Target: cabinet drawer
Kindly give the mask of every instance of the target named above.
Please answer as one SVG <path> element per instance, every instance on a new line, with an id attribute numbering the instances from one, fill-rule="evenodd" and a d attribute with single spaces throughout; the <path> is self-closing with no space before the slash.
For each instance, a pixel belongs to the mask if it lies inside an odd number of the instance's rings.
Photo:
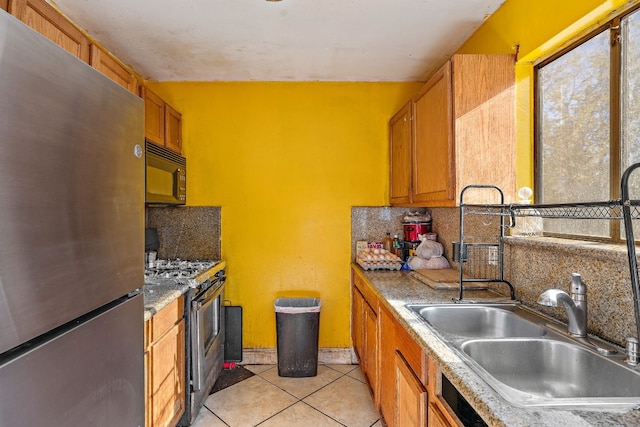
<path id="1" fill-rule="evenodd" d="M 155 342 L 175 325 L 184 316 L 184 297 L 182 296 L 175 300 L 168 305 L 151 318 L 150 337 L 151 342 Z"/>

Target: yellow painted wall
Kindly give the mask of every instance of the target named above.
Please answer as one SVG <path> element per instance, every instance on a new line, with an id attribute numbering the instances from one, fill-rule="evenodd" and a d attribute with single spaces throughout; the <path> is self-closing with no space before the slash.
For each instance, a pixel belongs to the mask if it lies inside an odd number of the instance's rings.
<path id="1" fill-rule="evenodd" d="M 320 296 L 323 306 L 320 318 L 320 347 L 350 347 L 350 310 L 351 206 L 388 205 L 388 120 L 421 85 L 417 83 L 323 83 L 315 82 L 281 83 L 272 82 L 182 83 L 151 83 L 152 89 L 183 114 L 184 153 L 188 160 L 188 204 L 199 206 L 222 206 L 222 256 L 228 263 L 227 299 L 244 307 L 244 347 L 275 347 L 276 332 L 273 302 L 278 296 Z"/>
<path id="2" fill-rule="evenodd" d="M 222 255 L 228 262 L 229 276 L 227 298 L 244 308 L 244 347 L 275 347 L 275 321 L 273 301 L 280 296 L 309 296 L 322 298 L 320 347 L 350 347 L 349 318 L 350 210 L 352 206 L 388 204 L 388 167 L 387 120 L 420 88 L 420 83 L 220 82 L 163 82 L 149 85 L 183 114 L 184 151 L 189 164 L 188 201 L 191 206 L 222 206 Z M 640 0 L 508 0 L 460 49 L 458 53 L 513 53 L 519 44 L 519 61 L 517 65 L 517 167 L 518 185 L 532 185 L 533 164 L 532 103 L 532 65 L 603 21 L 615 10 Z"/>
<path id="3" fill-rule="evenodd" d="M 556 52 L 608 20 L 614 13 L 638 3 L 638 0 L 534 0 L 507 0 L 476 32 L 459 50 L 458 53 L 514 53 L 519 44 L 518 61 L 516 68 L 516 82 L 517 182 L 518 187 L 525 185 L 533 188 L 533 65 Z"/>

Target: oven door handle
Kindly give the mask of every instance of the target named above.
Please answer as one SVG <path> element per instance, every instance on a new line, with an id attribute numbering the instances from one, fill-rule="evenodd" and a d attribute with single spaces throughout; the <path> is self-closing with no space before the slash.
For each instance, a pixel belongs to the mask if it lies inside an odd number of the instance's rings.
<path id="1" fill-rule="evenodd" d="M 215 286 L 213 286 L 192 302 L 194 310 L 198 310 L 208 303 L 210 301 L 218 296 L 222 291 L 222 286 L 226 280 L 224 276 L 215 281 Z"/>
<path id="2" fill-rule="evenodd" d="M 192 391 L 197 392 L 201 390 L 202 386 L 201 373 L 202 375 L 204 353 L 201 347 L 201 333 L 200 326 L 201 316 L 200 309 L 204 304 L 204 302 L 192 301 L 192 313 L 193 325 L 194 327 L 192 333 L 192 349 L 191 347 L 192 355 Z"/>

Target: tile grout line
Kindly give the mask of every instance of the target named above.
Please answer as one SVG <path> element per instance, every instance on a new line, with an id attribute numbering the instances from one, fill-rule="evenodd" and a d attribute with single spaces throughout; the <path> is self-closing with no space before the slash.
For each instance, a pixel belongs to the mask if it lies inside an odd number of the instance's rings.
<path id="1" fill-rule="evenodd" d="M 254 373 L 254 375 L 265 381 L 280 390 L 286 393 L 297 400 L 276 413 L 259 422 L 256 426 L 262 425 L 269 420 L 289 409 L 295 405 L 301 403 L 325 416 L 343 427 L 349 427 L 321 410 L 304 401 L 303 400 L 326 388 L 330 385 L 343 378 L 346 377 L 359 383 L 364 383 L 359 379 L 349 375 L 359 368 L 356 364 L 353 369 L 352 369 L 347 372 L 343 372 L 333 368 L 326 364 L 321 364 L 326 367 L 339 374 L 336 378 L 332 380 L 310 393 L 300 398 L 294 395 L 263 376 L 265 374 L 278 367 L 277 365 L 260 372 L 261 373 Z M 210 412 L 220 421 L 227 426 L 230 424 L 227 423 L 208 407 L 204 406 Z M 371 426 L 375 425 L 380 419 L 378 418 Z M 244 382 L 243 380 L 238 383 Z"/>
<path id="2" fill-rule="evenodd" d="M 297 401 L 259 423 L 255 426 L 258 426 L 295 405 L 301 403 L 306 405 L 316 411 L 320 413 L 344 427 L 349 427 L 334 418 L 330 415 L 302 400 L 309 397 L 344 377 L 348 377 L 353 380 L 363 384 L 362 381 L 349 375 L 350 373 L 359 368 L 355 368 L 345 373 L 337 370 L 327 365 L 323 365 L 340 374 L 338 377 L 305 396 L 301 398 L 299 398 L 261 375 L 261 374 L 269 371 L 274 368 L 268 369 L 256 375 L 260 376 L 264 380 L 293 397 L 297 399 Z M 380 419 L 379 418 L 371 424 L 371 427 L 377 423 Z"/>
<path id="3" fill-rule="evenodd" d="M 231 426 L 221 418 L 209 408 L 205 405 L 204 404 L 202 408 L 204 408 L 208 411 L 216 418 L 226 426 L 229 427 Z"/>
<path id="4" fill-rule="evenodd" d="M 340 374 L 340 375 L 333 380 L 310 393 L 301 398 L 299 398 L 288 391 L 282 388 L 268 379 L 259 374 L 256 374 L 269 383 L 288 394 L 297 399 L 297 401 L 290 405 L 284 408 L 280 411 L 257 424 L 256 427 L 264 423 L 270 419 L 283 412 L 295 405 L 299 403 L 306 405 L 316 411 L 320 413 L 344 427 L 349 427 L 343 424 L 329 415 L 311 405 L 303 400 L 312 395 L 332 384 L 338 380 L 348 375 L 348 373 L 352 372 L 355 368 L 347 373 L 344 373 L 330 367 L 331 366 L 323 365 L 328 368 Z M 270 368 L 262 372 L 267 372 L 274 368 Z M 353 378 L 352 379 L 359 381 Z"/>
<path id="5" fill-rule="evenodd" d="M 260 374 L 260 377 L 266 381 L 274 386 L 290 395 L 295 398 L 299 401 L 301 401 L 321 390 L 325 388 L 339 379 L 345 376 L 347 376 L 347 374 L 342 373 L 334 369 L 333 370 L 337 372 L 341 375 L 339 376 L 333 380 L 301 398 L 299 398 L 288 391 L 282 388 L 268 379 L 263 377 Z"/>

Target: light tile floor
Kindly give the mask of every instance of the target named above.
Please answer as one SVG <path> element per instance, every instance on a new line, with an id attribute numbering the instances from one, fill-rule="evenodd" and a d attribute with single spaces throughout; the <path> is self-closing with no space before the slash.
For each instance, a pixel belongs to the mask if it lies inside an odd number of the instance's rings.
<path id="1" fill-rule="evenodd" d="M 192 427 L 243 427 L 247 426 L 328 427 L 382 427 L 381 423 L 362 373 L 357 365 L 319 365 L 317 376 L 304 378 L 278 377 L 277 365 L 244 365 L 257 375 L 212 394 L 206 401 Z"/>

